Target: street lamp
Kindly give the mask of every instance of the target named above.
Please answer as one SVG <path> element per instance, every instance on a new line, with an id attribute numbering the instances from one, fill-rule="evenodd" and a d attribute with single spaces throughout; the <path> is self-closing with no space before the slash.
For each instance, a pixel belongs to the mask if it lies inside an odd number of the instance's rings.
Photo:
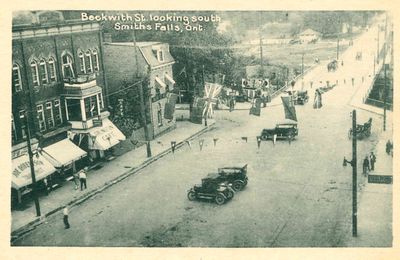
<path id="1" fill-rule="evenodd" d="M 351 165 L 353 170 L 352 173 L 352 231 L 353 237 L 357 237 L 357 142 L 356 121 L 356 110 L 352 110 L 354 111 L 351 113 L 352 119 L 352 159 L 353 160 L 349 161 L 344 157 L 343 162 L 343 167 L 347 166 L 347 163 Z"/>

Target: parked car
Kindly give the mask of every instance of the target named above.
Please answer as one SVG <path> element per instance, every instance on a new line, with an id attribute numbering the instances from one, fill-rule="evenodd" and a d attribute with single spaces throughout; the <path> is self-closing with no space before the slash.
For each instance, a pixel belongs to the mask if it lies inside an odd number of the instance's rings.
<path id="1" fill-rule="evenodd" d="M 235 101 L 238 102 L 247 102 L 248 100 L 248 99 L 247 95 L 242 94 L 240 95 L 236 95 L 235 97 Z"/>
<path id="2" fill-rule="evenodd" d="M 236 191 L 240 191 L 246 186 L 248 182 L 247 171 L 247 164 L 240 164 L 236 166 L 230 166 L 226 167 L 218 168 L 218 175 L 219 175 L 218 179 L 222 182 L 228 182 L 229 185 L 232 185 L 232 188 Z"/>
<path id="3" fill-rule="evenodd" d="M 297 122 L 293 120 L 287 119 L 284 120 L 279 122 L 278 122 L 274 128 L 266 128 L 262 130 L 261 134 L 261 138 L 262 140 L 273 139 L 273 137 L 276 133 L 278 139 L 279 138 L 292 139 L 296 137 L 298 134 Z"/>
<path id="4" fill-rule="evenodd" d="M 307 91 L 298 91 L 296 96 L 294 100 L 294 103 L 297 104 L 303 105 L 308 102 L 309 98 L 308 93 Z"/>
<path id="5" fill-rule="evenodd" d="M 196 185 L 187 192 L 188 199 L 192 201 L 198 199 L 204 199 L 213 200 L 219 205 L 224 204 L 227 200 L 232 199 L 234 195 L 234 191 L 231 187 L 228 182 L 221 182 L 219 174 L 213 173 L 215 174 L 210 174 L 205 178 L 202 179 L 201 185 Z"/>

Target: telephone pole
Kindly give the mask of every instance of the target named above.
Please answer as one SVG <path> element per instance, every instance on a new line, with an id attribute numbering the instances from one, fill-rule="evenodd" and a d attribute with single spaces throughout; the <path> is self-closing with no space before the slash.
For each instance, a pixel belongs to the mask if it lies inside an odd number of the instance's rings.
<path id="1" fill-rule="evenodd" d="M 151 149 L 150 139 L 147 122 L 146 115 L 146 110 L 144 102 L 145 102 L 144 97 L 144 92 L 143 90 L 144 86 L 147 90 L 147 86 L 145 86 L 145 82 L 147 83 L 147 81 L 142 81 L 139 85 L 140 105 L 142 121 L 144 125 L 143 127 L 144 129 L 147 152 L 147 157 L 151 157 L 152 156 Z M 135 60 L 136 72 L 135 79 L 134 81 L 139 79 L 139 67 L 137 49 L 136 39 L 135 34 L 135 30 L 132 31 L 132 35 L 134 46 L 134 50 Z"/>
<path id="2" fill-rule="evenodd" d="M 353 110 L 352 117 L 352 127 L 353 131 L 352 144 L 352 193 L 352 233 L 355 238 L 357 235 L 357 136 L 356 127 L 357 129 L 356 120 L 356 110 Z"/>
<path id="3" fill-rule="evenodd" d="M 386 40 L 387 34 L 387 14 L 386 12 L 385 28 L 384 47 L 384 56 L 383 60 L 384 72 L 384 110 L 383 127 L 383 131 L 386 131 L 386 118 L 387 94 L 387 66 L 386 61 L 387 43 L 387 38 Z"/>
<path id="4" fill-rule="evenodd" d="M 34 166 L 33 157 L 33 153 L 32 151 L 30 139 L 31 139 L 30 128 L 29 120 L 30 116 L 29 113 L 31 113 L 31 109 L 28 109 L 28 113 L 27 111 L 24 116 L 26 121 L 27 133 L 27 146 L 31 173 L 32 185 L 32 193 L 34 200 L 37 218 L 41 216 L 40 206 L 38 196 L 36 179 Z"/>

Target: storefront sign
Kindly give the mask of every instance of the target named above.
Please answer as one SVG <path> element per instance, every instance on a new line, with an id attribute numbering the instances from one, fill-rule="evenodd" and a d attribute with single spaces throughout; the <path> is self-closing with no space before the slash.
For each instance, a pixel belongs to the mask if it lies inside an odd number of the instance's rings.
<path id="1" fill-rule="evenodd" d="M 392 177 L 394 176 L 382 175 L 368 175 L 368 183 L 385 184 L 392 184 Z"/>

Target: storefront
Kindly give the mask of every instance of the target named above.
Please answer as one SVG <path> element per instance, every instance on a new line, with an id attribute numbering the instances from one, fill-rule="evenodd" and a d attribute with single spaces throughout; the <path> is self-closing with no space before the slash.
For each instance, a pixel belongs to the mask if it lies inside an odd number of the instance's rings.
<path id="1" fill-rule="evenodd" d="M 73 172 L 76 172 L 76 166 L 75 162 L 76 162 L 83 158 L 87 156 L 87 153 L 80 148 L 74 144 L 68 139 L 65 139 L 60 141 L 46 147 L 42 149 L 42 154 L 58 171 L 63 173 L 70 170 Z"/>
<path id="2" fill-rule="evenodd" d="M 30 164 L 28 155 L 24 155 L 19 157 L 12 160 L 12 187 L 16 192 L 17 197 L 19 204 L 22 200 L 22 195 L 29 193 L 32 189 L 31 188 L 32 180 Z M 35 173 L 35 178 L 37 182 L 41 180 L 54 173 L 56 170 L 50 162 L 43 156 L 39 153 L 36 153 L 33 157 L 33 161 Z"/>
<path id="3" fill-rule="evenodd" d="M 107 157 L 110 153 L 110 149 L 121 141 L 126 139 L 122 132 L 108 119 L 106 118 L 101 120 L 100 124 L 87 130 L 71 130 L 70 138 L 76 141 L 83 150 L 87 150 L 89 154 L 92 159 L 101 158 Z"/>

